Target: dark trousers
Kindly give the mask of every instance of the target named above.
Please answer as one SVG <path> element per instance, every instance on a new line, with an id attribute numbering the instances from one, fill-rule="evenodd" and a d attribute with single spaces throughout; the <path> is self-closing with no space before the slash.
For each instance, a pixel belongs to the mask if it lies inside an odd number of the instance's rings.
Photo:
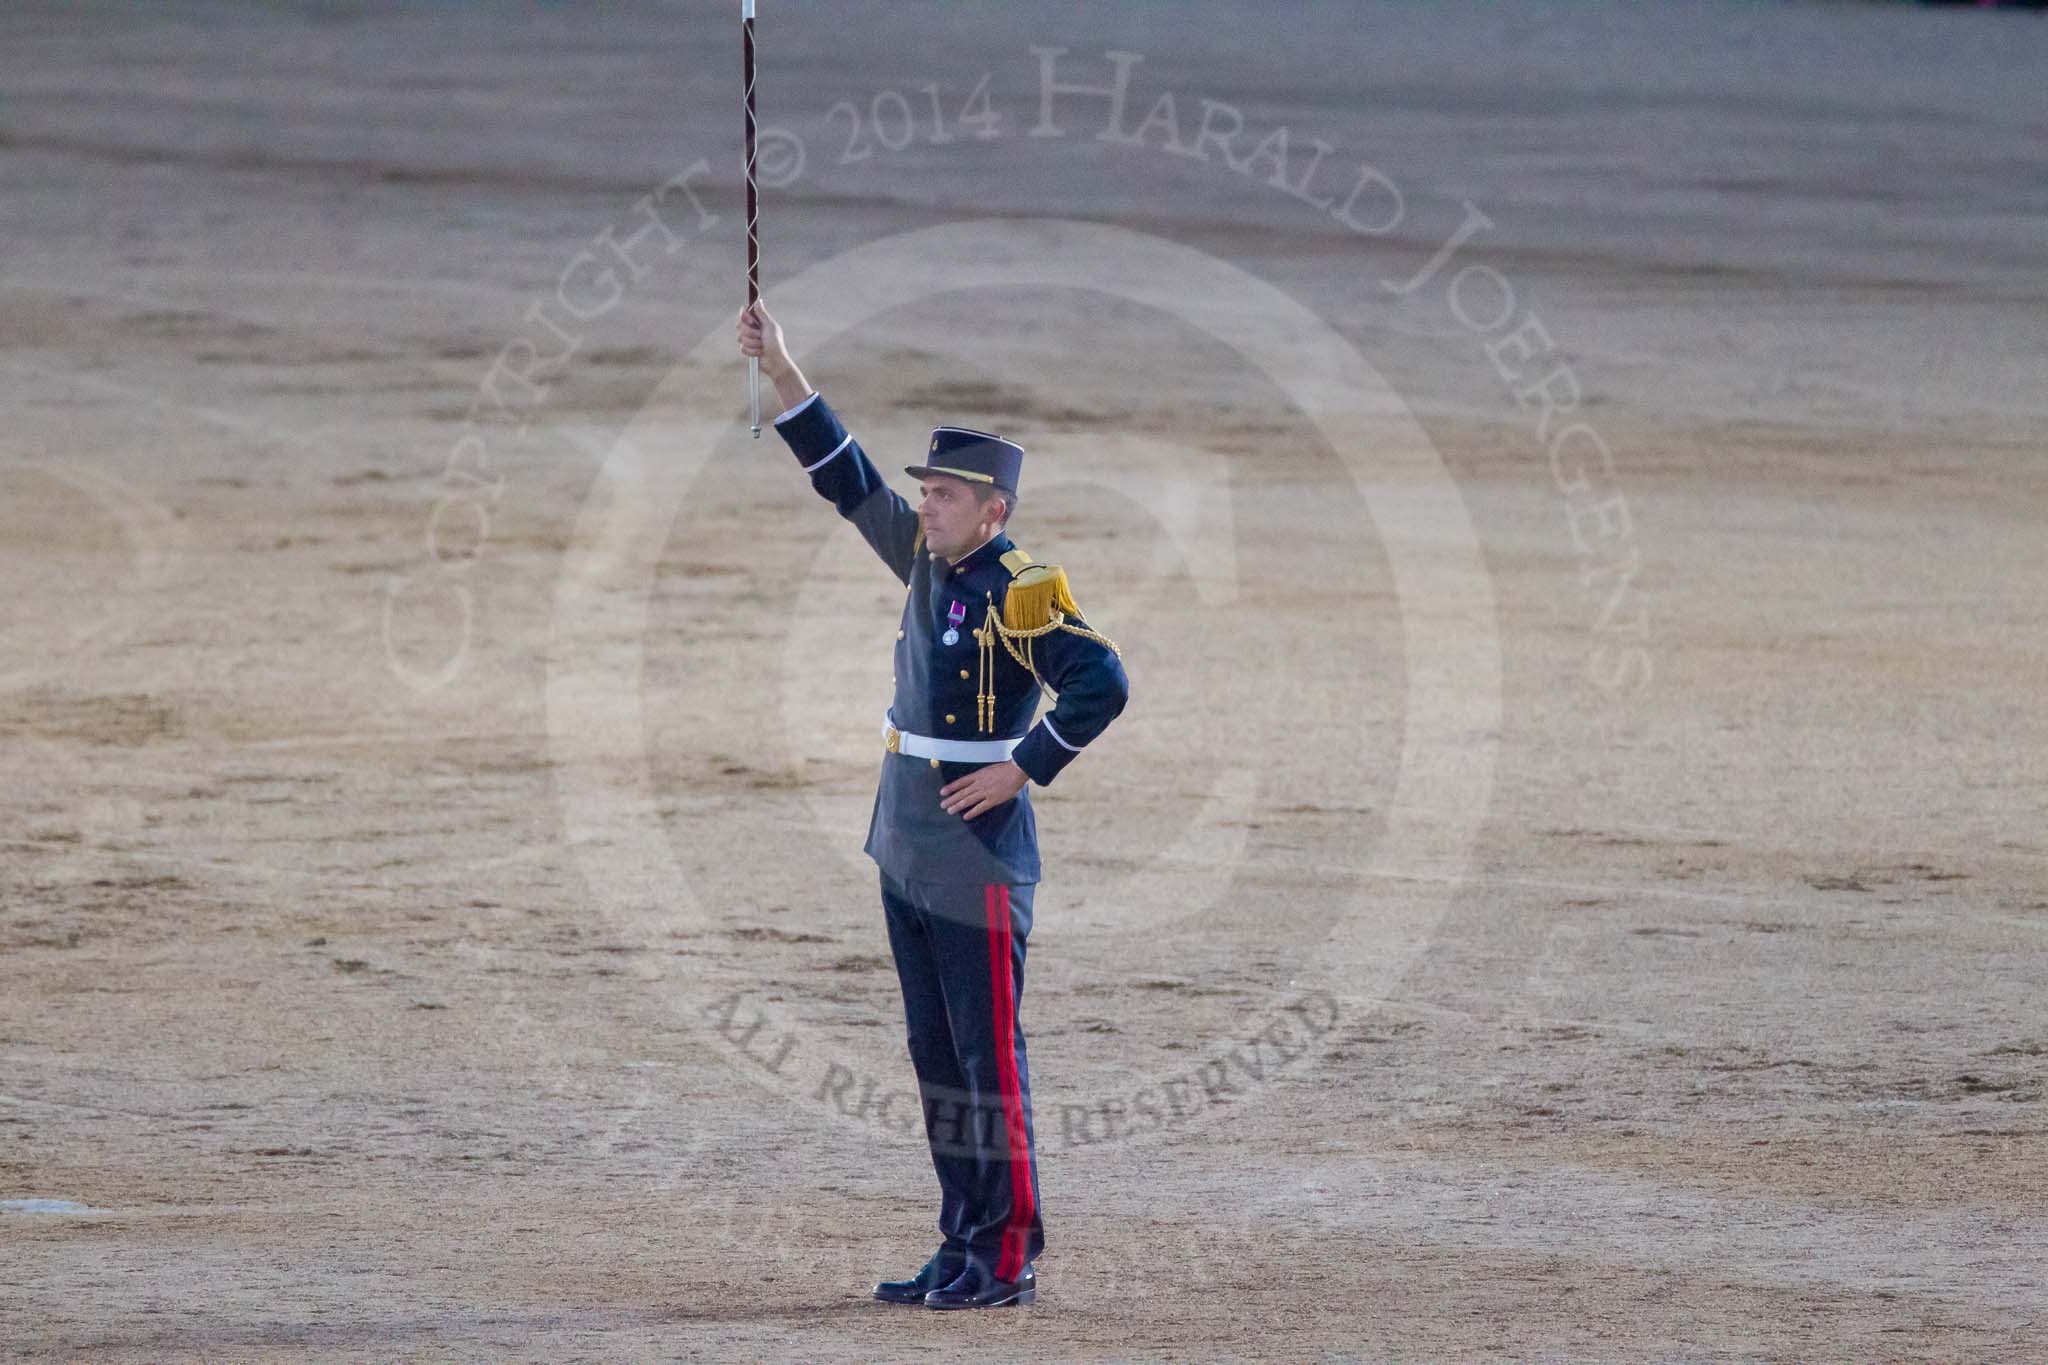
<path id="1" fill-rule="evenodd" d="M 883 871 L 881 885 L 888 934 L 902 989 L 910 1054 L 919 1083 L 928 1140 L 941 1192 L 940 1225 L 946 1255 L 975 1260 L 1000 1280 L 1013 1280 L 1043 1249 L 1025 1041 L 1019 1015 L 1033 884 L 995 883 L 952 885 L 897 881 Z"/>

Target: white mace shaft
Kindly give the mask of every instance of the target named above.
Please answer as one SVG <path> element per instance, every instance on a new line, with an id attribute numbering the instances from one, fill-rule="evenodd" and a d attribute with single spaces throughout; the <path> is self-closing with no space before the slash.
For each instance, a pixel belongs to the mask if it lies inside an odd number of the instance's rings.
<path id="1" fill-rule="evenodd" d="M 751 307 L 758 300 L 758 211 L 756 175 L 755 59 L 754 42 L 755 0 L 741 0 L 745 94 L 745 154 L 748 266 L 748 302 Z M 759 357 L 749 357 L 750 430 L 753 438 L 758 440 L 761 434 Z"/>

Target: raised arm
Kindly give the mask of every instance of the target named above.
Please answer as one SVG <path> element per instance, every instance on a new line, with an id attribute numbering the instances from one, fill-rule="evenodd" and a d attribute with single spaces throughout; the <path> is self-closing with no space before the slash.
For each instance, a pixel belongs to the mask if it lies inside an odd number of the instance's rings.
<path id="1" fill-rule="evenodd" d="M 907 584 L 922 539 L 918 512 L 894 492 L 821 395 L 811 387 L 789 354 L 779 325 L 760 302 L 742 310 L 737 324 L 741 354 L 758 357 L 786 409 L 773 424 L 811 479 L 815 491 L 833 503 L 841 515 L 851 522 L 900 581 Z"/>

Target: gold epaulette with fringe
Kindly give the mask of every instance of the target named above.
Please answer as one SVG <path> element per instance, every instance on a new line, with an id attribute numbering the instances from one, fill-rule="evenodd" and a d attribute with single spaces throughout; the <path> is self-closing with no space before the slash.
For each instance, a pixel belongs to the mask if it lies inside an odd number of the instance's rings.
<path id="1" fill-rule="evenodd" d="M 1001 561 L 1014 573 L 999 610 L 990 594 L 985 594 L 987 613 L 983 626 L 974 633 L 980 648 L 980 680 L 977 702 L 978 732 L 989 733 L 994 730 L 996 699 L 994 690 L 995 648 L 998 639 L 1015 660 L 1029 671 L 1043 689 L 1046 685 L 1037 673 L 1031 641 L 1058 628 L 1102 643 L 1121 659 L 1121 652 L 1112 640 L 1082 625 L 1070 623 L 1083 618 L 1063 569 L 1057 564 L 1036 564 L 1020 549 L 1004 554 Z M 1015 641 L 1023 641 L 1021 652 Z"/>
<path id="2" fill-rule="evenodd" d="M 1008 586 L 1002 610 L 1002 622 L 1011 632 L 1036 631 L 1051 624 L 1055 610 L 1063 615 L 1080 616 L 1079 608 L 1074 602 L 1066 575 L 1060 566 L 1051 564 L 1030 564 L 1018 571 Z"/>

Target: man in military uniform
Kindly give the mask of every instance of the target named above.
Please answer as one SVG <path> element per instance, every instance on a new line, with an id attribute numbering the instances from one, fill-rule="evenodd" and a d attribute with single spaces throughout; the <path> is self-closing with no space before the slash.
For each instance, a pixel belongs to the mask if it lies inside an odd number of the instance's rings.
<path id="1" fill-rule="evenodd" d="M 924 464 L 904 467 L 922 486 L 917 509 L 896 494 L 787 353 L 780 326 L 756 303 L 738 317 L 740 351 L 758 357 L 786 409 L 773 423 L 818 491 L 850 522 L 909 591 L 896 637 L 893 701 L 884 720 L 882 771 L 864 851 L 874 857 L 940 1195 L 941 1245 L 915 1276 L 875 1286 L 876 1299 L 943 1309 L 1029 1304 L 1036 1298 L 1035 1260 L 1043 1246 L 1025 1043 L 1018 1016 L 1039 856 L 1028 782 L 1044 787 L 1125 708 L 1129 687 L 1116 645 L 1086 626 L 1058 566 L 1036 564 L 1004 531 L 1017 499 L 1023 449 L 991 433 L 946 425 L 933 430 Z M 1057 694 L 1054 708 L 1034 723 L 1041 685 Z"/>

